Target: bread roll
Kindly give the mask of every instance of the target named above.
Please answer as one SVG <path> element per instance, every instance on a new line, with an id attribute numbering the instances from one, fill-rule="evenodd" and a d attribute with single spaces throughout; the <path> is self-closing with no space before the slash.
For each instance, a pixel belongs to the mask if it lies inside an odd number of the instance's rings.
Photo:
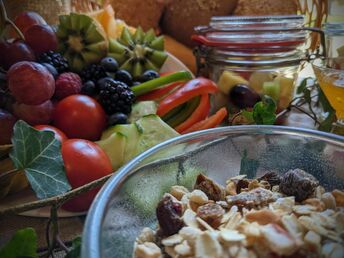
<path id="1" fill-rule="evenodd" d="M 156 29 L 159 27 L 159 23 L 163 10 L 164 6 L 164 2 L 160 0 L 109 0 L 110 3 L 115 11 L 115 17 L 123 20 L 129 25 L 135 27 L 141 26 L 145 30 L 152 28 Z"/>
<path id="2" fill-rule="evenodd" d="M 239 0 L 236 8 L 233 15 L 249 16 L 272 15 L 280 15 L 297 14 L 297 6 L 294 0 Z"/>
<path id="3" fill-rule="evenodd" d="M 167 33 L 180 42 L 188 46 L 194 46 L 190 38 L 194 32 L 193 28 L 198 25 L 207 25 L 209 22 L 211 17 L 214 16 L 230 15 L 233 11 L 237 3 L 237 0 L 171 0 L 167 5 L 163 16 L 162 23 L 162 29 L 163 33 Z"/>

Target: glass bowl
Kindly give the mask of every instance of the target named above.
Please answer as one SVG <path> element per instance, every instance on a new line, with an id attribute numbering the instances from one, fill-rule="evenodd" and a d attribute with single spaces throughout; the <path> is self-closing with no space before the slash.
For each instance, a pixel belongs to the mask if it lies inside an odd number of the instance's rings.
<path id="1" fill-rule="evenodd" d="M 202 172 L 221 184 L 228 178 L 240 174 L 247 174 L 250 178 L 262 175 L 265 171 L 275 171 L 282 174 L 291 169 L 300 168 L 314 175 L 326 189 L 344 189 L 344 137 L 306 129 L 272 126 L 231 126 L 200 131 L 171 139 L 152 148 L 140 155 L 124 166 L 105 184 L 93 203 L 87 217 L 83 234 L 82 251 L 82 257 L 88 258 L 111 257 L 131 257 L 135 238 L 144 227 L 156 228 L 157 222 L 155 214 L 155 207 L 161 197 L 173 185 L 182 185 L 190 189 L 194 183 L 197 175 Z"/>

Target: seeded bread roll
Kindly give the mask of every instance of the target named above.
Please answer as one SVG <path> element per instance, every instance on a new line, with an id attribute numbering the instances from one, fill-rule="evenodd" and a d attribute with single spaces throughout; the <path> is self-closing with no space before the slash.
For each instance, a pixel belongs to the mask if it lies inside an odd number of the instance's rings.
<path id="1" fill-rule="evenodd" d="M 115 17 L 124 21 L 131 26 L 136 27 L 141 26 L 145 31 L 151 28 L 158 29 L 160 19 L 162 15 L 163 10 L 165 3 L 163 0 L 110 0 L 110 4 L 111 4 L 115 12 Z"/>
<path id="2" fill-rule="evenodd" d="M 167 3 L 162 20 L 161 26 L 163 32 L 170 35 L 177 40 L 182 43 L 188 46 L 194 46 L 190 38 L 194 32 L 193 28 L 198 25 L 207 25 L 211 17 L 214 16 L 230 15 L 233 11 L 237 3 L 237 0 L 172 0 Z"/>
<path id="3" fill-rule="evenodd" d="M 294 0 L 239 0 L 236 8 L 233 15 L 249 16 L 270 15 L 278 15 L 297 14 L 297 6 Z"/>

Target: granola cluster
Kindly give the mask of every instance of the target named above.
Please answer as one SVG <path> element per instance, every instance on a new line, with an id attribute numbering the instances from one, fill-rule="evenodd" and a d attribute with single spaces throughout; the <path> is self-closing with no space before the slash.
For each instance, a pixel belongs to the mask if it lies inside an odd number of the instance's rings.
<path id="1" fill-rule="evenodd" d="M 262 177 L 254 180 L 241 176 L 230 178 L 223 187 L 204 175 L 199 174 L 192 193 L 182 186 L 173 186 L 169 192 L 164 195 L 157 208 L 157 215 L 159 226 L 157 231 L 145 227 L 135 242 L 133 257 L 138 258 L 160 258 L 164 257 L 183 258 L 199 257 L 204 258 L 222 258 L 294 257 L 313 257 L 340 258 L 344 257 L 344 192 L 337 189 L 327 193 L 314 177 L 299 169 L 290 171 L 281 177 L 274 173 L 268 173 Z"/>

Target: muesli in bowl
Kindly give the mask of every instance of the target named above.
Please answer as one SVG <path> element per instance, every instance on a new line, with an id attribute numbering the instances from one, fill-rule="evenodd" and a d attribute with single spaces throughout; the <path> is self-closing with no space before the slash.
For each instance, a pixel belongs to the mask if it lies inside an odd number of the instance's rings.
<path id="1" fill-rule="evenodd" d="M 204 258 L 229 257 L 272 257 L 323 257 L 340 258 L 344 256 L 344 190 L 334 190 L 328 193 L 315 177 L 300 169 L 293 169 L 281 176 L 273 172 L 268 172 L 257 179 L 248 179 L 244 174 L 229 179 L 225 182 L 225 186 L 221 186 L 203 174 L 199 174 L 191 192 L 183 186 L 172 186 L 169 193 L 165 193 L 155 209 L 159 225 L 156 231 L 146 226 L 137 238 L 134 245 L 133 258 L 146 258 L 175 257 L 182 258 L 200 257 Z"/>

